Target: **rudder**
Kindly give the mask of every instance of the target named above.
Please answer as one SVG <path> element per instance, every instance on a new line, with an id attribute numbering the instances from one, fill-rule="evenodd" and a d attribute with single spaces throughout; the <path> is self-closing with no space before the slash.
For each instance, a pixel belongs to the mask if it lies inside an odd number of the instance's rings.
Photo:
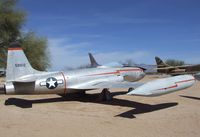
<path id="1" fill-rule="evenodd" d="M 100 66 L 95 59 L 91 53 L 88 53 L 90 59 L 91 67 L 96 67 Z"/>
<path id="2" fill-rule="evenodd" d="M 169 67 L 169 65 L 163 62 L 159 57 L 155 57 L 156 62 L 157 64 L 157 68 L 160 68 Z"/>
<path id="3" fill-rule="evenodd" d="M 11 43 L 8 49 L 7 60 L 6 78 L 6 81 L 14 81 L 19 78 L 26 75 L 32 74 L 36 72 L 37 71 L 33 69 L 24 53 L 22 48 L 21 47 L 19 42 L 14 42 L 12 43 Z"/>

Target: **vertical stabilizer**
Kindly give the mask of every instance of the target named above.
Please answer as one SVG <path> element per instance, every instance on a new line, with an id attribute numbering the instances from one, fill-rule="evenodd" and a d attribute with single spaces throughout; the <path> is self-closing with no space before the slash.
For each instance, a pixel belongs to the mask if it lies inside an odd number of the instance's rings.
<path id="1" fill-rule="evenodd" d="M 157 68 L 162 68 L 169 67 L 169 65 L 163 62 L 159 57 L 155 57 L 156 62 L 157 64 Z"/>
<path id="2" fill-rule="evenodd" d="M 89 54 L 90 61 L 91 63 L 91 67 L 96 67 L 100 66 L 96 61 L 92 54 L 91 53 L 87 53 Z"/>
<path id="3" fill-rule="evenodd" d="M 11 43 L 11 44 L 8 49 L 7 62 L 6 77 L 6 81 L 14 81 L 18 78 L 22 76 L 23 76 L 35 73 L 37 71 L 33 69 L 30 64 L 21 47 L 19 42 L 15 42 Z"/>

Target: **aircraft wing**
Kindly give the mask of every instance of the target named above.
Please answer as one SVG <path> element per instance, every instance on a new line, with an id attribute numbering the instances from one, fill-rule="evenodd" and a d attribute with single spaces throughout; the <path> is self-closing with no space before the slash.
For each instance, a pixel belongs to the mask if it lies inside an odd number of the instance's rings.
<path id="1" fill-rule="evenodd" d="M 196 74 L 200 71 L 192 71 L 190 72 L 170 72 L 169 75 L 176 76 L 174 75 L 179 75 L 192 74 Z M 162 69 L 158 69 L 161 70 L 166 70 L 164 68 Z"/>
<path id="2" fill-rule="evenodd" d="M 172 69 L 176 69 L 176 67 L 174 67 L 170 66 L 172 67 L 168 67 L 158 68 L 154 68 L 157 70 L 161 70 Z"/>
<path id="3" fill-rule="evenodd" d="M 200 71 L 193 71 L 191 72 L 180 72 L 174 73 L 170 73 L 170 75 L 179 75 L 192 74 L 196 74 Z"/>
<path id="4" fill-rule="evenodd" d="M 148 96 L 158 96 L 166 94 L 177 91 L 191 87 L 195 82 L 195 78 L 191 75 L 179 75 L 181 76 L 177 76 L 159 79 L 150 81 L 146 83 L 132 82 L 116 82 L 104 81 L 100 81 L 85 83 L 80 84 L 68 87 L 69 88 L 73 89 L 86 90 L 96 89 L 113 88 L 132 88 L 134 89 L 127 93 L 129 95 Z"/>
<path id="5" fill-rule="evenodd" d="M 184 65 L 182 66 L 177 66 L 175 67 L 182 68 L 195 67 L 199 65 Z"/>
<path id="6" fill-rule="evenodd" d="M 160 68 L 156 68 L 157 70 L 161 70 L 172 69 L 185 69 L 189 67 L 194 67 L 198 65 L 184 65 L 182 66 L 172 66 Z"/>
<path id="7" fill-rule="evenodd" d="M 68 87 L 68 88 L 73 89 L 87 90 L 92 89 L 111 88 L 136 88 L 144 84 L 145 83 L 135 82 L 114 82 L 104 81 L 102 82 L 98 82 L 90 83 L 92 82 L 81 84 L 80 84 Z"/>

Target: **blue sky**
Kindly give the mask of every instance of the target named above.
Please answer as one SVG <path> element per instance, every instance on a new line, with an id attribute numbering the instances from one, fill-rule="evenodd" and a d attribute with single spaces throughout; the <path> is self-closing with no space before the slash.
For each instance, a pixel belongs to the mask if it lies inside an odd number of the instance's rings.
<path id="1" fill-rule="evenodd" d="M 34 31 L 39 35 L 47 37 L 51 58 L 52 69 L 63 69 L 68 66 L 76 67 L 77 66 L 88 63 L 88 58 L 87 53 L 92 52 L 100 63 L 107 63 L 113 61 L 122 61 L 128 59 L 132 59 L 137 63 L 155 64 L 154 59 L 155 56 L 159 56 L 165 59 L 172 58 L 184 60 L 188 63 L 200 63 L 200 7 L 200 0 L 58 0 L 34 0 L 19 0 L 19 7 L 23 9 L 27 12 L 27 21 L 23 28 L 24 31 Z"/>

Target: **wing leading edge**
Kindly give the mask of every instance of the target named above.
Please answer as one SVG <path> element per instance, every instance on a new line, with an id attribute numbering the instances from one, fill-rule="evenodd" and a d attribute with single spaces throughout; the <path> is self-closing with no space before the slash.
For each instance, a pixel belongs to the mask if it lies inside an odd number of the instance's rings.
<path id="1" fill-rule="evenodd" d="M 115 82 L 104 81 L 100 82 L 90 82 L 82 84 L 80 84 L 68 87 L 68 88 L 73 89 L 85 90 L 90 89 L 95 89 L 110 88 L 136 88 L 144 84 L 145 83 L 135 82 Z"/>

